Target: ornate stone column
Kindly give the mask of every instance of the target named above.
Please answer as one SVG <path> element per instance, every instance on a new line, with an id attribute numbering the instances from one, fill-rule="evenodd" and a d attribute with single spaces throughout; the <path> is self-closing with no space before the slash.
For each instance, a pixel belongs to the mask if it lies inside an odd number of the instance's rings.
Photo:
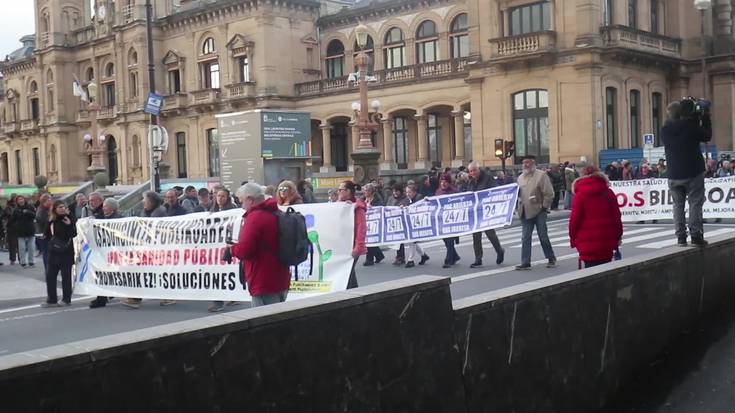
<path id="1" fill-rule="evenodd" d="M 383 129 L 383 138 L 384 148 L 383 152 L 384 162 L 380 166 L 380 170 L 391 170 L 397 168 L 394 157 L 394 146 L 395 144 L 393 134 L 393 119 L 387 115 L 381 121 Z"/>
<path id="2" fill-rule="evenodd" d="M 413 116 L 417 123 L 417 138 L 418 156 L 414 166 L 415 169 L 428 169 L 428 165 L 427 161 L 428 157 L 427 126 L 427 117 L 421 113 Z"/>
<path id="3" fill-rule="evenodd" d="M 465 156 L 464 145 L 464 111 L 460 110 L 458 111 L 454 111 L 451 113 L 454 121 L 454 135 L 455 157 L 451 162 L 452 167 L 458 167 L 463 165 Z"/>
<path id="4" fill-rule="evenodd" d="M 323 164 L 320 170 L 321 173 L 325 173 L 334 172 L 334 167 L 332 166 L 331 153 L 331 124 L 323 124 L 319 126 L 322 132 L 322 150 L 323 154 L 322 158 Z"/>

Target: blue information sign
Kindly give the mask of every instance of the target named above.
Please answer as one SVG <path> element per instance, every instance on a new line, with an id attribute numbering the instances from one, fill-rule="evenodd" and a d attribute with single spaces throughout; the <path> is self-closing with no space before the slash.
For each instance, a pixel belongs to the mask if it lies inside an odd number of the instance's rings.
<path id="1" fill-rule="evenodd" d="M 163 100 L 164 100 L 163 96 L 152 92 L 150 92 L 146 101 L 144 108 L 144 112 L 155 116 L 159 116 L 163 105 Z"/>

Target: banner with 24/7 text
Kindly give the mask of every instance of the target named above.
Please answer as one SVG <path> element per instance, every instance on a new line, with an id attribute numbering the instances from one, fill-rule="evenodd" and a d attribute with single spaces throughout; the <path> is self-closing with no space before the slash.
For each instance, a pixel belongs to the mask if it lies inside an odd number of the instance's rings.
<path id="1" fill-rule="evenodd" d="M 372 246 L 423 241 L 460 236 L 477 232 L 511 225 L 518 195 L 517 183 L 478 191 L 428 197 L 405 207 L 370 207 L 367 212 L 367 245 Z"/>
<path id="2" fill-rule="evenodd" d="M 650 179 L 627 181 L 611 181 L 611 188 L 616 195 L 621 212 L 623 221 L 630 222 L 663 219 L 673 219 L 673 201 L 667 179 Z M 703 218 L 735 218 L 735 177 L 705 179 L 705 202 L 703 208 Z M 685 207 L 688 212 L 688 202 Z"/>
<path id="3" fill-rule="evenodd" d="M 237 240 L 241 226 L 243 210 L 235 209 L 216 213 L 200 213 L 168 218 L 126 218 L 110 220 L 81 219 L 77 224 L 75 272 L 76 280 L 75 293 L 99 296 L 131 297 L 159 299 L 245 301 L 250 299 L 245 283 L 241 278 L 237 260 L 230 264 L 222 261 L 227 239 Z M 292 277 L 288 300 L 326 293 L 345 290 L 353 262 L 351 255 L 353 242 L 354 206 L 346 203 L 296 205 L 292 207 L 304 215 L 312 250 L 307 260 L 292 270 Z"/>

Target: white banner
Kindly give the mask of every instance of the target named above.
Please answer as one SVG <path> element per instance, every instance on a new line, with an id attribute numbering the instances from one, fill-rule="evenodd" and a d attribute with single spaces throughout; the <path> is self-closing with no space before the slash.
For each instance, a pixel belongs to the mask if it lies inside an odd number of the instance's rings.
<path id="1" fill-rule="evenodd" d="M 250 297 L 240 276 L 239 265 L 236 260 L 231 265 L 221 261 L 228 237 L 237 240 L 241 226 L 243 210 L 235 209 L 216 213 L 200 213 L 168 218 L 126 218 L 110 220 L 81 219 L 77 224 L 75 272 L 76 280 L 75 293 L 104 296 L 186 300 L 248 301 Z M 292 275 L 288 299 L 302 298 L 346 289 L 353 262 L 351 255 L 353 242 L 354 206 L 345 203 L 295 205 L 294 208 L 305 216 L 313 251 Z"/>
<path id="2" fill-rule="evenodd" d="M 616 194 L 621 211 L 623 221 L 631 222 L 673 218 L 673 202 L 668 184 L 668 179 L 660 178 L 629 181 L 611 181 L 611 188 Z M 703 208 L 704 218 L 735 218 L 735 177 L 705 179 L 705 202 Z M 685 208 L 688 214 L 688 202 Z"/>

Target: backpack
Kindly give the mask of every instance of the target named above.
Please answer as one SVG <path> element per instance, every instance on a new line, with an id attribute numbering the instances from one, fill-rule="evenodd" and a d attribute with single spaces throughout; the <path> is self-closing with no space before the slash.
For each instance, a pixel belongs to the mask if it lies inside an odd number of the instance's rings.
<path id="1" fill-rule="evenodd" d="M 308 257 L 311 244 L 308 238 L 305 217 L 301 214 L 290 207 L 285 211 L 277 211 L 273 213 L 277 216 L 278 234 L 278 251 L 277 255 L 280 263 L 286 266 L 295 266 L 305 261 Z"/>

